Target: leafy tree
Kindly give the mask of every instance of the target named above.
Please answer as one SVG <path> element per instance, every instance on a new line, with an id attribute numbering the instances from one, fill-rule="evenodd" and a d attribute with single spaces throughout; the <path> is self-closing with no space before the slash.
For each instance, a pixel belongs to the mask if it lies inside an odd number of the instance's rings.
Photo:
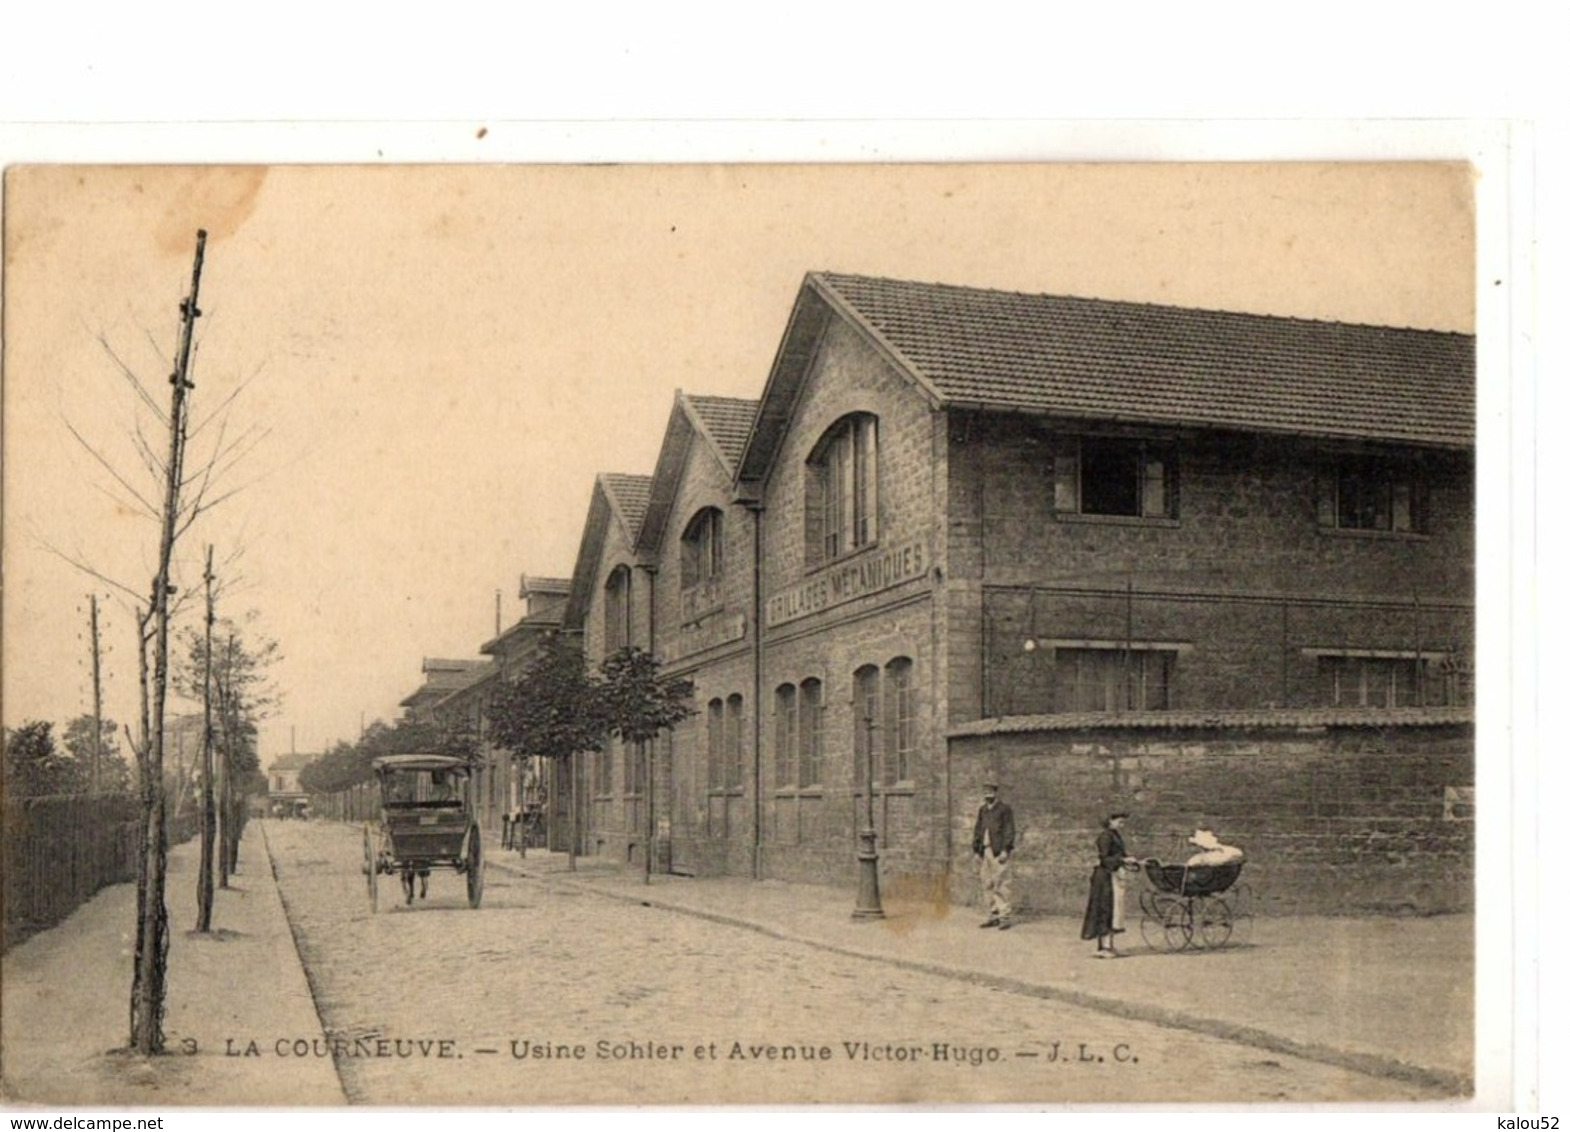
<path id="1" fill-rule="evenodd" d="M 598 752 L 611 728 L 610 704 L 601 680 L 586 671 L 580 650 L 560 633 L 547 637 L 535 657 L 516 680 L 502 683 L 486 710 L 492 740 L 519 758 L 538 756 L 566 762 L 568 782 L 575 783 L 571 760 L 581 752 Z M 568 805 L 573 825 L 569 841 L 569 864 L 575 866 L 576 836 L 576 798 L 571 798 Z"/>
<path id="2" fill-rule="evenodd" d="M 472 763 L 478 759 L 478 744 L 475 736 L 466 729 L 447 727 L 423 721 L 405 719 L 391 725 L 379 720 L 367 727 L 357 743 L 341 742 L 302 768 L 299 777 L 301 788 L 308 793 L 328 794 L 340 791 L 369 780 L 373 775 L 372 760 L 389 755 L 419 753 L 443 754 L 463 758 Z"/>
<path id="3" fill-rule="evenodd" d="M 33 797 L 54 794 L 80 792 L 82 785 L 78 780 L 75 760 L 61 754 L 55 743 L 52 722 L 34 720 L 4 731 L 4 757 L 6 794 L 18 797 Z"/>
<path id="4" fill-rule="evenodd" d="M 125 761 L 117 740 L 118 726 L 114 720 L 106 718 L 101 721 L 98 752 L 100 760 L 98 771 L 97 789 L 99 793 L 130 793 L 133 787 L 131 766 Z M 91 786 L 91 769 L 94 752 L 93 734 L 95 718 L 91 715 L 84 714 L 74 718 L 68 723 L 62 740 L 78 767 L 81 780 L 87 788 Z"/>
<path id="5" fill-rule="evenodd" d="M 645 743 L 692 716 L 693 681 L 660 676 L 660 661 L 649 652 L 634 646 L 615 652 L 603 662 L 601 692 L 605 702 L 608 730 L 626 742 Z"/>
<path id="6" fill-rule="evenodd" d="M 646 831 L 645 882 L 649 882 L 654 855 L 653 800 L 653 763 L 647 745 L 660 734 L 673 728 L 692 715 L 693 681 L 660 676 L 660 661 L 649 652 L 634 646 L 617 651 L 602 662 L 602 692 L 610 731 L 624 742 L 636 745 L 649 778 L 647 789 L 649 827 Z"/>
<path id="7" fill-rule="evenodd" d="M 190 628 L 181 635 L 182 655 L 172 677 L 180 696 L 200 703 L 208 693 L 206 680 L 208 643 L 211 639 L 211 692 L 214 748 L 218 759 L 219 874 L 221 887 L 227 887 L 229 877 L 237 865 L 238 849 L 246 814 L 245 797 L 260 770 L 256 743 L 258 724 L 276 708 L 280 699 L 268 671 L 280 656 L 278 643 L 254 630 L 255 613 L 238 620 L 217 619 L 210 639 L 204 629 Z"/>

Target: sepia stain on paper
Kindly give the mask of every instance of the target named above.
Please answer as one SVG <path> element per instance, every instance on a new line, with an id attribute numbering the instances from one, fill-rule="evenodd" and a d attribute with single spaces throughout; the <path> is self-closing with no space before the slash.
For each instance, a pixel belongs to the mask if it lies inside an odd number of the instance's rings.
<path id="1" fill-rule="evenodd" d="M 224 166 L 191 170 L 187 179 L 174 190 L 156 230 L 156 240 L 160 250 L 185 256 L 189 254 L 194 232 L 198 227 L 206 229 L 210 242 L 216 242 L 234 234 L 253 213 L 263 184 L 267 178 L 268 168 L 264 166 Z"/>

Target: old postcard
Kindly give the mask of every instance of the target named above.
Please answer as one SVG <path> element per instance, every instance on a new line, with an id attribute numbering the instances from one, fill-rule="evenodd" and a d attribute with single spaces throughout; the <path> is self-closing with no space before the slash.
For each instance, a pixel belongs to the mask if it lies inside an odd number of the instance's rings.
<path id="1" fill-rule="evenodd" d="M 5 935 L 0 1092 L 8 1106 L 1111 1105 L 1452 1104 L 1499 1096 L 1498 1052 L 1478 1048 L 1479 985 L 1498 987 L 1510 957 L 1480 941 L 1480 841 L 1505 804 L 1478 765 L 1479 639 L 1490 605 L 1477 571 L 1479 427 L 1474 169 L 1460 162 L 1262 164 L 11 166 L 4 180 Z"/>

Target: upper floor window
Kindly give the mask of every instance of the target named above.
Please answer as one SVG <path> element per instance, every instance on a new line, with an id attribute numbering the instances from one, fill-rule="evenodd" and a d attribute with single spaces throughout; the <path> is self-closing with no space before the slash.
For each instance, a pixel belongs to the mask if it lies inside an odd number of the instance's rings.
<path id="1" fill-rule="evenodd" d="M 1421 703 L 1419 692 L 1420 670 L 1418 661 L 1410 657 L 1321 656 L 1319 664 L 1325 699 L 1331 706 L 1384 708 L 1407 707 Z"/>
<path id="2" fill-rule="evenodd" d="M 631 592 L 632 588 L 631 569 L 625 565 L 619 565 L 611 573 L 605 585 L 604 604 L 604 653 L 609 655 L 630 645 L 632 641 L 631 621 L 632 615 Z"/>
<path id="3" fill-rule="evenodd" d="M 1060 712 L 1112 712 L 1124 710 L 1163 710 L 1170 707 L 1170 690 L 1175 652 L 1166 650 L 1110 648 L 1056 648 L 1054 661 L 1056 710 Z"/>
<path id="4" fill-rule="evenodd" d="M 808 461 L 806 486 L 807 554 L 809 565 L 821 564 L 875 543 L 878 532 L 878 497 L 877 418 L 868 414 L 854 414 L 841 419 L 821 438 Z"/>
<path id="5" fill-rule="evenodd" d="M 1177 465 L 1172 445 L 1136 439 L 1086 437 L 1075 440 L 1054 458 L 1054 491 L 1056 512 L 1074 514 L 1173 519 L 1177 517 Z"/>
<path id="6" fill-rule="evenodd" d="M 1399 461 L 1369 457 L 1348 457 L 1341 460 L 1320 479 L 1318 504 L 1320 525 L 1348 530 L 1419 533 L 1427 529 L 1427 496 L 1426 485 L 1417 466 Z"/>
<path id="7" fill-rule="evenodd" d="M 706 585 L 722 578 L 724 571 L 723 513 L 716 508 L 705 508 L 697 513 L 688 524 L 681 538 L 681 584 L 684 589 Z"/>

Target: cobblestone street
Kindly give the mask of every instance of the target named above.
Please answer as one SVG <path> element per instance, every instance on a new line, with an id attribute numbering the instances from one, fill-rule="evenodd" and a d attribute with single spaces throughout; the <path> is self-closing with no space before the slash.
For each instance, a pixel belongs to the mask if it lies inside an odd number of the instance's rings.
<path id="1" fill-rule="evenodd" d="M 567 878 L 523 876 L 492 866 L 481 910 L 468 909 L 461 877 L 434 873 L 428 899 L 403 908 L 396 882 L 383 878 L 382 910 L 372 916 L 366 898 L 359 831 L 344 825 L 269 822 L 268 835 L 282 893 L 328 1033 L 211 1035 L 233 1053 L 280 1060 L 335 1056 L 352 1102 L 383 1105 L 468 1104 L 839 1102 L 1285 1102 L 1424 1099 L 1418 1087 L 1237 1044 L 823 951 L 662 909 L 637 907 L 577 888 Z"/>

